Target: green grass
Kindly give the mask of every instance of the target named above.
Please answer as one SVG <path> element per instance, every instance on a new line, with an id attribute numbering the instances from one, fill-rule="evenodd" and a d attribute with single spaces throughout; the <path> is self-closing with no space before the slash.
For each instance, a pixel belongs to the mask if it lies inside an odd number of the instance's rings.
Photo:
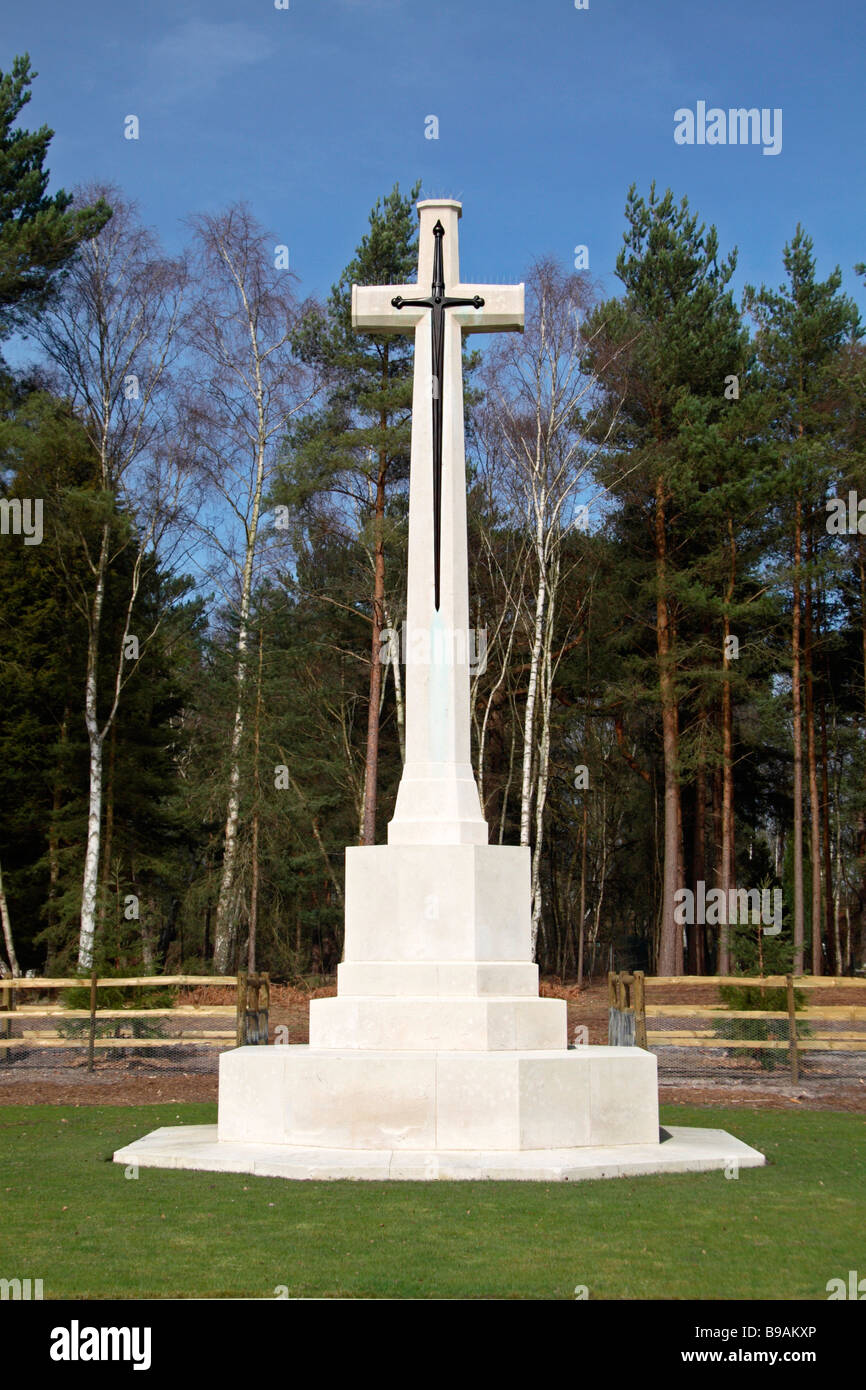
<path id="1" fill-rule="evenodd" d="M 826 1299 L 826 1281 L 853 1268 L 866 1273 L 866 1117 L 857 1114 L 762 1112 L 671 1106 L 663 1108 L 663 1122 L 725 1128 L 766 1154 L 770 1164 L 730 1180 L 718 1173 L 571 1183 L 308 1183 L 243 1176 L 141 1169 L 135 1181 L 109 1160 L 113 1151 L 159 1125 L 214 1123 L 216 1105 L 175 1104 L 130 1108 L 0 1107 L 0 1277 L 43 1278 L 45 1298 L 274 1296 L 276 1286 L 287 1286 L 291 1296 L 573 1299 L 576 1285 L 587 1285 L 590 1299 Z"/>

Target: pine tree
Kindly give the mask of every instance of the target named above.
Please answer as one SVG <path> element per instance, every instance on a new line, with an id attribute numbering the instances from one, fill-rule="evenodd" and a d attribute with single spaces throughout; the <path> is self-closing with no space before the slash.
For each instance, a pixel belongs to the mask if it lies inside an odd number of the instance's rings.
<path id="1" fill-rule="evenodd" d="M 811 814 L 810 854 L 812 971 L 822 972 L 822 908 L 821 821 L 817 767 L 814 656 L 816 641 L 818 555 L 827 546 L 825 502 L 833 472 L 833 438 L 837 423 L 831 403 L 838 393 L 840 354 L 845 344 L 862 335 L 854 301 L 839 292 L 842 277 L 838 267 L 824 282 L 818 282 L 812 241 L 799 225 L 782 255 L 788 282 L 777 291 L 746 286 L 745 301 L 757 324 L 756 345 L 760 362 L 762 388 L 773 405 L 771 435 L 779 474 L 780 516 L 784 546 L 790 557 L 786 579 L 791 589 L 791 667 L 793 734 L 793 885 L 795 973 L 803 971 L 805 931 L 803 852 L 803 712 L 806 726 L 805 766 Z"/>
<path id="2" fill-rule="evenodd" d="M 305 421 L 291 439 L 291 459 L 275 497 L 292 503 L 308 523 L 326 511 L 333 527 L 357 527 L 366 557 L 366 572 L 358 576 L 358 593 L 369 596 L 371 630 L 364 805 L 359 837 L 364 844 L 375 844 L 379 769 L 379 726 L 384 665 L 380 660 L 386 603 L 386 556 L 394 551 L 394 523 L 402 527 L 404 509 L 394 508 L 394 493 L 408 478 L 414 347 L 411 336 L 356 334 L 351 325 L 351 286 L 410 282 L 417 265 L 417 219 L 413 205 L 421 186 L 417 183 L 405 197 L 397 184 L 385 198 L 378 200 L 369 217 L 370 227 L 330 295 L 325 316 L 309 315 L 298 339 L 299 349 L 308 360 L 319 362 L 331 372 L 333 383 L 324 408 Z"/>
<path id="3" fill-rule="evenodd" d="M 37 74 L 31 71 L 27 53 L 14 59 L 11 73 L 0 73 L 0 339 L 43 309 L 61 273 L 81 242 L 96 235 L 112 214 L 108 204 L 101 198 L 89 206 L 73 207 L 73 197 L 62 190 L 51 197 L 47 195 L 49 173 L 43 166 L 54 132 L 44 125 L 36 131 L 13 128 L 23 108 L 31 99 L 30 87 Z"/>
<path id="4" fill-rule="evenodd" d="M 704 401 L 710 422 L 725 410 L 724 381 L 742 365 L 744 334 L 728 287 L 737 260 L 734 252 L 720 264 L 716 229 L 707 230 L 689 210 L 687 198 L 677 206 L 670 190 L 659 198 L 653 184 L 647 201 L 630 188 L 626 207 L 627 227 L 616 270 L 626 289 L 624 300 L 602 304 L 588 324 L 589 359 L 607 391 L 609 409 L 601 427 L 609 440 L 618 474 L 627 454 L 629 478 L 616 492 L 625 504 L 620 535 L 639 557 L 640 585 L 633 595 L 635 619 L 654 633 L 653 664 L 661 723 L 664 778 L 664 860 L 658 967 L 661 974 L 679 974 L 683 968 L 682 936 L 674 917 L 675 894 L 683 879 L 680 784 L 682 621 L 688 596 L 680 591 L 691 552 L 687 544 L 696 482 L 683 435 L 685 403 Z"/>
<path id="5" fill-rule="evenodd" d="M 25 545 L 22 537 L 3 536 L 0 545 L 0 797 L 4 810 L 0 834 L 0 860 L 23 969 L 33 964 L 38 927 L 54 919 L 65 879 L 64 848 L 59 825 L 61 810 L 74 811 L 73 844 L 80 845 L 84 812 L 78 775 L 85 740 L 75 718 L 85 671 L 83 625 L 69 608 L 63 575 L 83 577 L 84 557 L 74 554 L 64 527 L 57 524 L 67 495 L 86 494 L 95 479 L 95 460 L 85 434 L 65 402 L 6 381 L 0 415 L 0 466 L 8 481 L 0 490 L 5 498 L 38 500 L 43 516 L 43 537 L 40 545 Z"/>
<path id="6" fill-rule="evenodd" d="M 80 699 L 87 666 L 86 622 L 72 598 L 91 579 L 88 558 L 98 544 L 106 503 L 99 486 L 99 462 L 85 431 L 67 403 L 45 392 L 7 386 L 0 424 L 0 465 L 11 478 L 5 496 L 39 498 L 43 508 L 43 543 L 27 547 L 21 537 L 3 536 L 0 550 L 0 799 L 5 808 L 0 829 L 0 858 L 24 968 L 36 962 L 40 945 L 59 966 L 72 963 L 81 898 L 82 847 L 87 834 L 88 752 Z M 98 909 L 100 922 L 112 924 L 110 946 L 100 946 L 100 960 L 117 959 L 121 949 L 130 967 L 141 963 L 148 946 L 165 934 L 174 889 L 168 879 L 181 875 L 191 828 L 180 823 L 177 772 L 186 742 L 181 720 L 200 618 L 200 605 L 188 603 L 188 580 L 167 576 L 155 561 L 146 563 L 139 606 L 143 630 L 155 631 L 128 686 L 108 748 Z M 106 651 L 119 644 L 132 577 L 133 558 L 125 553 L 108 576 L 101 641 Z M 105 666 L 98 687 L 98 708 L 102 714 L 113 698 L 112 676 Z M 146 914 L 124 921 L 123 900 L 128 893 L 139 897 Z M 119 540 L 127 520 L 116 512 L 111 535 Z"/>

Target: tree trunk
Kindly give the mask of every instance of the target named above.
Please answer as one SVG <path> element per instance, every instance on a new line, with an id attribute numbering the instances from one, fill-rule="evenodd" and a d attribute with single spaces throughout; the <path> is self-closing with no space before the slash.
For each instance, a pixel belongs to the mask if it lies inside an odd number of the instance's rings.
<path id="1" fill-rule="evenodd" d="M 89 749 L 89 791 L 88 826 L 85 855 L 78 967 L 80 971 L 92 970 L 95 938 L 97 879 L 100 851 L 103 760 L 103 743 L 88 721 Z"/>
<path id="2" fill-rule="evenodd" d="M 547 595 L 546 580 L 546 569 L 543 540 L 539 523 L 536 539 L 536 553 L 538 561 L 538 578 L 533 635 L 524 723 L 523 768 L 522 772 L 520 845 L 529 845 L 531 832 L 531 811 L 533 787 L 534 739 L 535 719 L 539 674 L 544 636 L 544 621 Z"/>
<path id="3" fill-rule="evenodd" d="M 684 885 L 686 877 L 685 870 L 685 844 L 682 808 L 682 792 L 678 784 L 677 813 L 677 887 Z M 675 974 L 683 974 L 685 967 L 685 926 L 677 923 L 675 949 Z"/>
<path id="4" fill-rule="evenodd" d="M 0 866 L 0 918 L 8 963 L 12 977 L 17 978 L 21 975 L 15 951 L 11 920 L 2 877 L 2 866 Z"/>
<path id="5" fill-rule="evenodd" d="M 598 887 L 592 934 L 592 952 L 590 966 L 590 983 L 594 973 L 596 949 L 600 928 L 603 901 L 605 893 L 608 859 L 608 842 L 606 812 L 606 797 L 603 785 L 601 791 L 600 837 L 601 837 Z M 614 841 L 619 831 L 619 824 L 615 828 Z"/>
<path id="6" fill-rule="evenodd" d="M 811 968 L 814 976 L 823 974 L 822 930 L 821 855 L 820 836 L 821 814 L 818 789 L 813 678 L 813 614 L 811 569 L 806 576 L 804 615 L 804 660 L 808 780 L 810 809 L 811 927 Z M 807 562 L 811 563 L 811 537 L 807 537 Z"/>
<path id="7" fill-rule="evenodd" d="M 826 939 L 833 972 L 837 975 L 842 974 L 838 938 L 838 914 L 834 912 L 834 900 L 832 870 L 832 852 L 829 798 L 828 750 L 825 700 L 820 699 L 821 754 L 821 806 Z"/>
<path id="8" fill-rule="evenodd" d="M 509 748 L 509 757 L 506 777 L 502 789 L 497 843 L 504 844 L 505 832 L 509 801 L 515 768 L 515 758 L 518 722 L 513 694 L 510 700 L 511 714 Z"/>
<path id="9" fill-rule="evenodd" d="M 544 819 L 549 778 L 551 706 L 553 680 L 552 653 L 554 618 L 554 598 L 556 594 L 559 570 L 558 552 L 549 592 L 549 600 L 545 610 L 544 641 L 541 675 L 541 727 L 538 756 L 537 783 L 535 802 L 535 839 L 532 855 L 531 900 L 531 943 L 533 960 L 535 955 L 539 926 L 543 932 L 542 909 L 541 868 L 544 838 Z"/>
<path id="10" fill-rule="evenodd" d="M 657 973 L 668 976 L 682 973 L 682 965 L 677 969 L 677 950 L 679 927 L 674 919 L 675 897 L 679 885 L 678 876 L 680 860 L 679 819 L 678 718 L 666 583 L 666 548 L 663 477 L 659 474 L 656 489 L 655 531 L 657 595 L 656 604 L 657 650 L 662 721 L 664 777 L 664 835 L 663 890 Z"/>
<path id="11" fill-rule="evenodd" d="M 384 449 L 380 454 L 377 478 L 375 511 L 374 582 L 372 614 L 371 661 L 365 767 L 365 786 L 362 843 L 371 847 L 376 841 L 376 826 L 380 708 L 382 688 L 381 637 L 384 621 L 385 567 L 384 542 L 384 525 L 387 458 Z M 383 414 L 382 428 L 387 428 L 387 416 Z"/>
<path id="12" fill-rule="evenodd" d="M 52 953 L 54 949 L 53 929 L 56 923 L 56 903 L 60 879 L 60 866 L 58 821 L 62 802 L 62 766 L 67 738 L 69 709 L 65 707 L 60 728 L 60 751 L 58 757 L 59 764 L 56 768 L 52 796 L 52 809 L 49 824 L 48 839 L 49 883 L 47 911 Z"/>
<path id="13" fill-rule="evenodd" d="M 692 869 L 693 890 L 697 901 L 698 883 L 705 880 L 706 767 L 705 736 L 707 718 L 706 710 L 702 708 L 699 717 L 701 732 L 695 775 L 695 802 L 693 826 Z M 695 975 L 705 974 L 706 969 L 704 942 L 704 925 L 696 922 L 688 930 L 688 973 Z"/>
<path id="14" fill-rule="evenodd" d="M 796 500 L 795 517 L 792 635 L 793 804 L 793 829 L 794 917 L 793 930 L 794 952 L 794 974 L 802 976 L 804 956 L 804 909 L 803 886 L 803 798 L 802 777 L 803 771 L 801 709 L 801 658 L 800 639 L 801 617 L 801 552 L 802 504 L 799 495 Z"/>
<path id="15" fill-rule="evenodd" d="M 256 946 L 258 906 L 259 869 L 260 769 L 259 765 L 262 692 L 263 648 L 263 625 L 259 627 L 258 675 L 254 729 L 254 763 L 253 767 L 254 799 L 252 826 L 250 907 L 249 916 L 248 955 L 247 968 L 249 974 L 256 973 Z"/>
<path id="16" fill-rule="evenodd" d="M 236 688 L 237 694 L 230 753 L 229 792 L 224 837 L 223 867 L 216 913 L 214 937 L 214 964 L 218 973 L 228 974 L 232 965 L 232 952 L 238 907 L 238 893 L 235 881 L 238 847 L 240 796 L 240 752 L 244 729 L 244 710 L 247 669 L 248 635 L 253 573 L 264 476 L 264 443 L 260 440 L 257 453 L 257 468 L 251 520 L 247 532 L 241 596 L 237 645 Z"/>
<path id="17" fill-rule="evenodd" d="M 79 941 L 78 966 L 80 971 L 92 970 L 96 925 L 96 906 L 101 834 L 103 758 L 104 729 L 100 731 L 98 717 L 98 685 L 99 645 L 108 560 L 110 521 L 103 524 L 99 555 L 96 568 L 96 580 L 88 630 L 88 645 L 85 696 L 85 721 L 88 738 L 89 758 L 89 797 L 87 834 L 83 875 Z"/>
<path id="18" fill-rule="evenodd" d="M 116 722 L 113 721 L 109 741 L 109 757 L 105 793 L 105 818 L 104 841 L 102 849 L 102 870 L 100 878 L 100 898 L 98 910 L 99 932 L 103 932 L 111 871 L 111 856 L 113 844 L 115 770 L 116 760 Z"/>
<path id="19" fill-rule="evenodd" d="M 721 880 L 724 905 L 720 926 L 718 962 L 718 975 L 731 974 L 731 942 L 728 921 L 728 908 L 735 870 L 733 858 L 734 833 L 733 822 L 733 730 L 730 657 L 729 653 L 730 623 L 730 608 L 734 593 L 736 559 L 732 520 L 729 515 L 728 526 L 730 567 L 726 589 L 723 625 L 722 738 L 722 809 Z"/>
<path id="20" fill-rule="evenodd" d="M 156 915 L 154 902 L 148 898 L 142 902 L 143 911 L 139 922 L 139 935 L 141 943 L 144 972 L 147 976 L 156 973 L 155 934 L 152 925 Z M 120 886 L 118 882 L 117 887 L 117 893 L 119 898 Z"/>
<path id="21" fill-rule="evenodd" d="M 587 836 L 587 806 L 584 800 L 582 824 L 582 831 L 580 885 L 580 905 L 578 939 L 577 980 L 578 989 L 583 988 L 584 953 L 585 939 Z"/>
<path id="22" fill-rule="evenodd" d="M 235 712 L 230 757 L 231 761 L 227 812 L 224 836 L 223 865 L 216 914 L 214 937 L 214 965 L 219 974 L 230 973 L 233 941 L 236 929 L 237 898 L 235 880 L 238 845 L 240 797 L 240 749 L 244 727 L 242 699 L 246 668 L 243 662 L 238 667 L 236 677 L 238 696 Z M 246 632 L 244 628 L 242 650 L 246 651 Z"/>

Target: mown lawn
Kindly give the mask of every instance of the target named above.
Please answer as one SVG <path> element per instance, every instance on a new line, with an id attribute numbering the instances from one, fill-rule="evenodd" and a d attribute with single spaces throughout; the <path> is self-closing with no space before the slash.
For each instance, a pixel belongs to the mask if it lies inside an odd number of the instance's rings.
<path id="1" fill-rule="evenodd" d="M 159 1125 L 215 1123 L 216 1105 L 171 1104 L 130 1108 L 0 1107 L 0 1277 L 43 1278 L 45 1298 L 273 1297 L 281 1285 L 293 1296 L 412 1298 L 574 1299 L 575 1285 L 586 1285 L 590 1299 L 826 1299 L 826 1281 L 854 1269 L 866 1273 L 866 1117 L 857 1114 L 762 1112 L 667 1106 L 662 1122 L 724 1128 L 766 1153 L 769 1165 L 726 1180 L 723 1173 L 634 1178 L 572 1184 L 500 1183 L 308 1183 L 243 1176 L 140 1169 L 137 1180 L 109 1161 L 113 1151 Z"/>

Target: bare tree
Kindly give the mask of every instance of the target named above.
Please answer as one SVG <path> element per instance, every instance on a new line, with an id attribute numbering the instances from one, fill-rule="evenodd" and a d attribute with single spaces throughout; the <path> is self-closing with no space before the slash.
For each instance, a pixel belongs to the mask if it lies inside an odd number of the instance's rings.
<path id="1" fill-rule="evenodd" d="M 189 420 L 199 469 L 210 495 L 218 501 L 218 514 L 206 524 L 206 543 L 216 562 L 210 569 L 236 619 L 235 696 L 230 743 L 222 868 L 215 924 L 214 963 L 222 974 L 231 968 L 235 930 L 240 908 L 238 861 L 241 789 L 241 749 L 245 726 L 251 601 L 263 537 L 262 518 L 268 490 L 276 470 L 280 445 L 292 417 L 309 404 L 317 389 L 316 381 L 293 354 L 292 341 L 301 311 L 293 289 L 294 276 L 277 266 L 273 243 L 245 205 L 237 203 L 221 214 L 195 217 L 192 258 L 197 293 L 184 336 L 191 354 Z"/>
<path id="2" fill-rule="evenodd" d="M 143 580 L 178 512 L 181 476 L 177 460 L 166 447 L 170 407 L 169 370 L 176 352 L 186 278 L 183 263 L 163 256 L 155 236 L 138 222 L 137 207 L 112 186 L 81 189 L 75 201 L 83 207 L 103 197 L 114 211 L 97 237 L 81 246 L 65 280 L 62 295 L 31 331 L 49 357 L 59 384 L 82 421 L 99 466 L 98 520 L 94 529 L 91 509 L 52 522 L 74 527 L 86 561 L 86 581 L 68 574 L 71 598 L 87 621 L 87 652 L 84 709 L 89 751 L 89 799 L 78 952 L 79 969 L 89 969 L 93 962 L 101 836 L 104 743 L 115 721 L 123 688 L 134 673 L 154 633 L 133 634 L 133 616 Z M 108 709 L 100 712 L 100 651 L 107 583 L 122 557 L 129 570 L 121 637 L 110 660 Z"/>
<path id="3" fill-rule="evenodd" d="M 559 595 L 569 569 L 562 562 L 569 530 L 585 521 L 587 502 L 579 500 L 592 490 L 591 464 L 600 445 L 590 446 L 579 421 L 594 414 L 595 381 L 581 369 L 581 357 L 586 345 L 580 326 L 592 304 L 592 288 L 585 277 L 567 274 L 551 260 L 535 263 L 527 278 L 527 320 L 523 336 L 504 339 L 487 360 L 487 387 L 494 409 L 487 414 L 488 427 L 501 430 L 499 449 L 504 465 L 501 487 L 510 511 L 525 530 L 528 544 L 528 580 L 513 619 L 523 626 L 529 647 L 521 772 L 520 843 L 532 846 L 532 945 L 535 952 L 542 911 L 541 875 L 544 817 L 549 772 L 551 703 L 556 670 L 569 636 L 556 645 Z"/>

